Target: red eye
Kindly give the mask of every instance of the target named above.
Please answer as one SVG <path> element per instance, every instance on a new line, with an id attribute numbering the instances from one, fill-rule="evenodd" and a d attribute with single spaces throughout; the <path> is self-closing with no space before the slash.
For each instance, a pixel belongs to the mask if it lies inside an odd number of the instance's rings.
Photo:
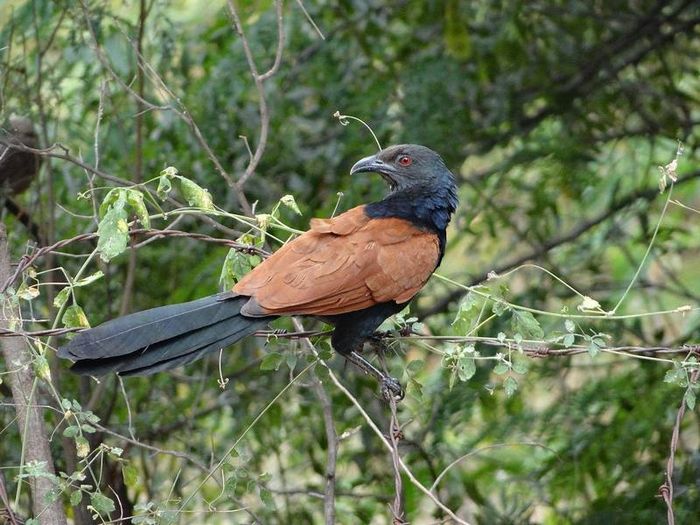
<path id="1" fill-rule="evenodd" d="M 403 155 L 398 158 L 398 163 L 402 166 L 406 167 L 411 165 L 413 161 L 411 157 L 407 155 Z"/>

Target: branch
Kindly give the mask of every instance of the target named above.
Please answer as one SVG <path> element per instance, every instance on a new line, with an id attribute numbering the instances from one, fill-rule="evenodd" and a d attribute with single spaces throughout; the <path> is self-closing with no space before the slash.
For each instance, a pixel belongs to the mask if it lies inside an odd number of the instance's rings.
<path id="1" fill-rule="evenodd" d="M 227 0 L 228 9 L 236 32 L 241 39 L 244 53 L 258 93 L 260 121 L 260 130 L 258 143 L 246 169 L 235 185 L 240 190 L 256 169 L 261 159 L 267 144 L 270 120 L 270 116 L 264 89 L 264 81 L 273 76 L 279 68 L 284 44 L 284 27 L 282 17 L 282 0 L 276 0 L 277 25 L 278 29 L 278 43 L 275 60 L 270 70 L 263 74 L 259 74 L 248 40 L 245 34 L 241 20 L 233 0 Z"/>
<path id="2" fill-rule="evenodd" d="M 84 16 L 92 41 L 96 55 L 103 67 L 118 84 L 146 110 L 168 110 L 172 111 L 187 124 L 198 142 L 214 165 L 219 173 L 233 190 L 241 208 L 246 214 L 251 215 L 252 209 L 246 197 L 241 188 L 237 186 L 222 165 L 205 139 L 191 114 L 181 101 L 165 83 L 155 70 L 144 58 L 140 51 L 139 46 L 128 38 L 134 49 L 137 59 L 138 68 L 145 74 L 149 74 L 179 108 L 172 106 L 159 106 L 151 103 L 143 98 L 142 93 L 136 91 L 119 77 L 112 67 L 99 44 L 96 33 L 90 19 L 90 12 L 86 3 L 81 1 Z"/>
<path id="3" fill-rule="evenodd" d="M 675 525 L 675 519 L 673 509 L 673 493 L 674 489 L 673 482 L 673 476 L 675 455 L 679 439 L 681 423 L 685 413 L 686 407 L 685 395 L 684 396 L 677 412 L 676 419 L 671 438 L 670 449 L 665 475 L 665 482 L 660 486 L 659 491 L 667 507 L 667 521 L 668 525 Z M 695 369 L 691 372 L 688 384 L 688 388 L 692 388 L 697 382 L 700 375 L 700 369 Z"/>
<path id="4" fill-rule="evenodd" d="M 308 348 L 318 360 L 318 361 L 327 371 L 330 378 L 333 382 L 341 391 L 355 406 L 371 428 L 380 439 L 386 448 L 392 453 L 393 449 L 392 445 L 369 415 L 364 409 L 357 399 L 340 381 L 328 364 L 319 357 L 317 351 L 311 342 L 308 338 L 304 341 Z M 397 456 L 398 464 L 414 486 L 423 493 L 454 520 L 461 525 L 469 525 L 466 521 L 460 518 L 450 509 L 444 504 L 426 487 L 420 482 L 402 460 L 400 456 Z M 293 322 L 297 330 L 303 331 L 303 327 L 301 323 L 297 318 L 293 318 Z"/>
<path id="5" fill-rule="evenodd" d="M 55 476 L 55 470 L 42 414 L 38 407 L 32 405 L 39 379 L 34 374 L 32 353 L 23 340 L 13 338 L 2 340 L 2 355 L 8 367 L 19 369 L 11 375 L 10 381 L 13 398 L 17 406 L 16 410 L 22 441 L 22 459 L 21 468 L 27 463 L 33 462 L 44 465 L 43 470 Z M 66 524 L 66 517 L 60 500 L 47 504 L 54 486 L 51 478 L 42 476 L 31 477 L 29 482 L 31 488 L 33 513 L 35 517 L 41 514 L 46 523 L 61 525 Z M 10 261 L 7 246 L 7 238 L 4 225 L 0 225 L 0 283 L 10 277 Z M 8 329 L 20 319 L 20 311 L 3 300 L 4 304 L 0 318 L 0 328 Z M 21 489 L 22 480 L 18 481 L 18 497 Z"/>
<path id="6" fill-rule="evenodd" d="M 338 440 L 333 418 L 332 405 L 331 400 L 323 385 L 319 379 L 314 374 L 313 388 L 321 405 L 327 441 L 327 452 L 324 499 L 324 513 L 326 525 L 333 525 L 335 522 L 336 471 Z"/>
<path id="7" fill-rule="evenodd" d="M 15 149 L 28 152 L 47 157 L 65 160 L 74 164 L 89 173 L 97 176 L 106 181 L 111 182 L 119 186 L 128 187 L 135 186 L 134 182 L 111 175 L 93 167 L 79 159 L 74 157 L 69 153 L 69 149 L 61 143 L 55 143 L 48 147 L 43 149 L 31 148 L 22 144 L 10 144 L 2 138 L 0 138 L 0 144 Z M 233 237 L 241 236 L 241 232 L 234 230 L 223 225 L 206 215 L 202 215 L 201 219 L 209 224 L 216 229 Z M 140 188 L 152 195 L 154 198 L 158 198 L 157 192 L 150 187 L 141 185 Z M 184 204 L 171 197 L 167 197 L 166 201 L 177 207 L 184 207 Z M 63 153 L 54 153 L 57 149 L 63 151 Z"/>
<path id="8" fill-rule="evenodd" d="M 128 232 L 132 237 L 141 235 L 146 237 L 158 239 L 168 237 L 173 237 L 190 238 L 210 243 L 221 244 L 245 253 L 258 255 L 264 258 L 270 255 L 269 253 L 257 247 L 240 243 L 232 240 L 212 237 L 204 234 L 174 230 L 140 229 L 133 229 Z M 56 251 L 75 242 L 92 240 L 98 237 L 97 233 L 88 233 L 59 241 L 50 246 L 44 247 L 37 250 L 31 255 L 23 255 L 16 267 L 15 272 L 4 281 L 4 283 L 0 289 L 0 293 L 5 292 L 18 278 L 21 274 L 39 258 Z"/>

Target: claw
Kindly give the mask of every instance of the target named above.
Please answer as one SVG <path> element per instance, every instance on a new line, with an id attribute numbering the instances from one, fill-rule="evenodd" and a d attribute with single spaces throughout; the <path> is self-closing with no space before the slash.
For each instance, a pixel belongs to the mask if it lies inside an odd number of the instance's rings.
<path id="1" fill-rule="evenodd" d="M 391 402 L 392 398 L 395 401 L 401 401 L 405 397 L 405 393 L 399 381 L 395 378 L 389 376 L 385 376 L 380 380 L 382 397 L 386 400 Z"/>

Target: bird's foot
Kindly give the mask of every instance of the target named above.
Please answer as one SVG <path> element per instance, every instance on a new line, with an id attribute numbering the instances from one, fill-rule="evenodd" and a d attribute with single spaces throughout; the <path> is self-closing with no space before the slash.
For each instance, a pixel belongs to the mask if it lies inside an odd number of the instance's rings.
<path id="1" fill-rule="evenodd" d="M 392 332 L 390 331 L 380 331 L 378 330 L 371 334 L 366 340 L 371 343 L 380 345 L 385 343 L 385 339 L 391 336 Z"/>
<path id="2" fill-rule="evenodd" d="M 399 381 L 395 378 L 385 375 L 380 381 L 381 392 L 382 396 L 387 402 L 396 401 L 401 401 L 405 397 L 405 393 Z"/>
<path id="3" fill-rule="evenodd" d="M 381 393 L 383 398 L 388 401 L 392 400 L 399 401 L 403 399 L 405 394 L 403 389 L 399 381 L 378 369 L 356 351 L 352 351 L 346 354 L 342 354 L 345 358 L 367 374 L 377 379 L 380 385 Z"/>

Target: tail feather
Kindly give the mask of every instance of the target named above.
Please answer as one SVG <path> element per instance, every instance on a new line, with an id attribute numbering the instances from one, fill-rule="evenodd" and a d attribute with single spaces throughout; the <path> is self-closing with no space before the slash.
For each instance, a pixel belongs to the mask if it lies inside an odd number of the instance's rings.
<path id="1" fill-rule="evenodd" d="M 98 376 L 113 372 L 123 375 L 147 375 L 181 366 L 234 343 L 266 325 L 269 319 L 249 318 L 239 313 L 248 298 L 229 294 L 220 294 L 187 303 L 162 307 L 133 314 L 111 321 L 80 334 L 69 344 L 59 349 L 59 356 L 74 360 L 73 371 L 77 373 Z"/>
<path id="2" fill-rule="evenodd" d="M 266 322 L 259 319 L 248 320 L 247 325 L 240 330 L 228 336 L 192 350 L 187 353 L 182 353 L 173 357 L 169 357 L 155 361 L 149 359 L 148 363 L 137 360 L 132 360 L 127 368 L 119 371 L 119 375 L 126 376 L 135 376 L 150 375 L 157 372 L 172 369 L 190 363 L 203 357 L 207 354 L 216 352 L 231 345 L 250 334 L 265 326 Z M 171 351 L 168 355 L 173 355 Z"/>
<path id="3" fill-rule="evenodd" d="M 239 314 L 241 306 L 247 301 L 247 297 L 241 297 L 229 293 L 210 296 L 198 300 L 141 311 L 106 322 L 92 329 L 80 333 L 67 345 L 59 349 L 58 356 L 71 359 L 112 357 L 120 355 L 125 355 L 163 340 L 179 336 Z"/>

